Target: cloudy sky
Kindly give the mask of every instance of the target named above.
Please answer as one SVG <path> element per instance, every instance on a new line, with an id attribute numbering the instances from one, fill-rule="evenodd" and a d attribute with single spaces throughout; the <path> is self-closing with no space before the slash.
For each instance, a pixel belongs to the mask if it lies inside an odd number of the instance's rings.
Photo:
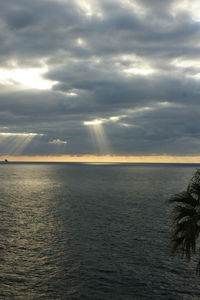
<path id="1" fill-rule="evenodd" d="M 0 155 L 103 155 L 134 156 L 147 155 L 194 156 L 200 154 L 200 111 L 199 107 L 200 93 L 200 1 L 130 0 L 7 0 L 0 0 Z"/>

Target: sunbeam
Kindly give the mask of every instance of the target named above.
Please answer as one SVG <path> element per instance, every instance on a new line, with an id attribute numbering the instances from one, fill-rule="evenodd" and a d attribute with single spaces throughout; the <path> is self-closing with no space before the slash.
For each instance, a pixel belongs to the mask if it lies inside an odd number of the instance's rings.
<path id="1" fill-rule="evenodd" d="M 92 121 L 85 121 L 84 124 L 85 126 L 89 126 L 90 131 L 92 138 L 92 140 L 98 148 L 101 155 L 102 154 L 110 154 L 110 147 L 106 132 L 105 131 L 103 125 L 104 119 L 96 119 Z"/>
<path id="2" fill-rule="evenodd" d="M 23 133 L 25 132 L 19 133 L 1 132 L 0 135 L 0 140 L 1 144 L 2 152 L 7 154 L 8 155 L 18 155 L 23 154 L 23 152 L 26 148 L 33 140 L 34 138 L 43 136 L 43 134 L 31 133 Z"/>

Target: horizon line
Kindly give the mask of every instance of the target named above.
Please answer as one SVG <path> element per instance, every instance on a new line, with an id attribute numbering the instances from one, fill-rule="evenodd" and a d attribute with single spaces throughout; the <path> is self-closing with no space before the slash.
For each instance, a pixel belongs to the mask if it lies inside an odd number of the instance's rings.
<path id="1" fill-rule="evenodd" d="M 200 164 L 200 156 L 190 155 L 154 155 L 156 154 L 148 155 L 93 155 L 87 154 L 89 155 L 6 155 L 0 155 L 0 161 L 4 161 L 6 158 L 10 162 L 28 162 L 32 163 L 37 162 L 41 162 L 46 163 L 44 162 L 54 163 L 58 162 L 63 163 L 103 163 L 177 163 Z"/>

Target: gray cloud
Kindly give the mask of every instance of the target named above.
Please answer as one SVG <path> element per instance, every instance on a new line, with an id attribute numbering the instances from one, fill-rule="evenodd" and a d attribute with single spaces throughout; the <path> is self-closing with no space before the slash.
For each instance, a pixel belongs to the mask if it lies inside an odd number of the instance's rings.
<path id="1" fill-rule="evenodd" d="M 78 1 L 62 1 L 38 0 L 28 3 L 24 0 L 0 1 L 0 130 L 11 132 L 34 132 L 45 135 L 35 137 L 31 140 L 24 140 L 24 148 L 16 147 L 18 137 L 0 138 L 0 153 L 6 154 L 11 145 L 14 152 L 24 154 L 92 154 L 106 152 L 100 144 L 109 144 L 110 154 L 199 154 L 199 121 L 200 114 L 198 107 L 200 91 L 200 73 L 199 52 L 200 24 L 195 18 L 195 11 L 183 6 L 182 1 L 169 1 L 147 0 L 137 1 L 103 0 L 87 2 L 89 7 L 80 6 Z M 30 68 L 45 68 L 45 73 L 39 76 L 54 83 L 51 89 L 41 90 L 31 86 L 31 78 L 28 87 L 23 87 L 23 77 L 17 85 L 13 78 L 2 78 L 8 70 L 12 73 L 16 69 L 27 70 L 26 80 L 28 78 Z M 102 120 L 102 124 L 84 126 L 85 121 Z M 62 141 L 68 141 L 66 147 Z"/>

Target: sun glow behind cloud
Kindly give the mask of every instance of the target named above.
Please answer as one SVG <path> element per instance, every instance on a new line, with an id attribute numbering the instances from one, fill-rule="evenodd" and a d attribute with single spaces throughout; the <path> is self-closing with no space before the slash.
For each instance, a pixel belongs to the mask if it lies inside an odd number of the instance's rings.
<path id="1" fill-rule="evenodd" d="M 17 67 L 8 69 L 4 68 L 0 68 L 0 84 L 16 88 L 25 89 L 51 90 L 49 89 L 58 82 L 48 80 L 43 78 L 43 75 L 48 71 L 48 67 L 34 68 L 22 68 Z"/>
<path id="2" fill-rule="evenodd" d="M 100 125 L 106 123 L 114 123 L 120 121 L 121 119 L 126 117 L 128 115 L 124 114 L 122 115 L 111 116 L 108 118 L 101 118 L 88 121 L 85 121 L 82 123 L 86 126 Z"/>
<path id="3" fill-rule="evenodd" d="M 147 76 L 153 74 L 157 72 L 157 70 L 153 68 L 148 60 L 135 54 L 136 53 L 131 53 L 133 54 L 120 55 L 115 57 L 115 65 L 120 73 L 121 71 L 123 75 L 128 76 L 133 76 L 137 75 L 142 76 Z"/>
<path id="4" fill-rule="evenodd" d="M 86 15 L 84 16 L 91 17 L 93 16 L 102 17 L 102 12 L 99 6 L 97 1 L 95 0 L 76 0 L 76 2 L 82 13 Z"/>
<path id="5" fill-rule="evenodd" d="M 100 125 L 105 121 L 107 120 L 105 119 L 93 119 L 95 120 L 88 121 L 84 121 L 83 124 L 87 126 L 91 126 L 89 125 L 93 126 Z"/>
<path id="6" fill-rule="evenodd" d="M 13 133 L 9 132 L 0 132 L 0 136 L 9 137 L 13 136 L 24 137 L 29 137 L 40 136 L 44 136 L 44 134 L 35 133 L 31 133 L 19 132 L 21 133 L 17 132 Z"/>
<path id="7" fill-rule="evenodd" d="M 123 71 L 127 76 L 136 75 L 147 76 L 154 73 L 155 71 L 149 67 L 130 67 L 123 70 Z"/>
<path id="8" fill-rule="evenodd" d="M 120 1 L 123 7 L 128 7 L 133 13 L 137 13 L 139 15 L 144 16 L 145 14 L 145 12 L 144 7 L 140 6 L 138 1 L 128 0 L 122 0 Z"/>
<path id="9" fill-rule="evenodd" d="M 197 0 L 190 1 L 188 0 L 183 0 L 181 1 L 174 1 L 172 7 L 171 6 L 172 15 L 176 16 L 176 15 L 180 13 L 180 12 L 190 14 L 193 20 L 199 22 L 200 20 L 200 2 Z"/>

